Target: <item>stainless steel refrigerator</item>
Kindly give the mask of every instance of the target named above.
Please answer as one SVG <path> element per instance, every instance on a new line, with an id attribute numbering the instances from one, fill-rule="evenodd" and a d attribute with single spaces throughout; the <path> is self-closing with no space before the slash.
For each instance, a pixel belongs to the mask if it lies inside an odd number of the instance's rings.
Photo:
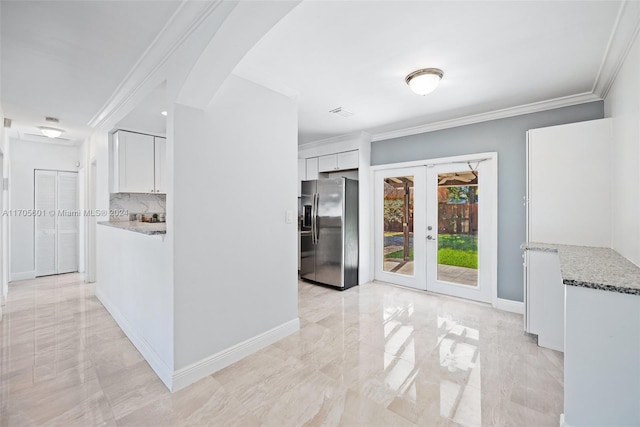
<path id="1" fill-rule="evenodd" d="M 344 289 L 357 285 L 358 281 L 358 181 L 346 178 L 311 180 L 302 182 L 301 206 L 302 210 L 300 275 L 303 279 Z"/>

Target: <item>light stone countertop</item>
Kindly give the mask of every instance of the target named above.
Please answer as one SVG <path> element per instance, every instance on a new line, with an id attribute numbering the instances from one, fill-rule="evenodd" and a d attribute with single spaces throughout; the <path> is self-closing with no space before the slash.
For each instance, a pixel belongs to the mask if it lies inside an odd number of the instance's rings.
<path id="1" fill-rule="evenodd" d="M 640 268 L 610 248 L 603 248 L 535 243 L 522 244 L 522 249 L 526 250 L 548 252 L 555 252 L 559 254 L 562 278 L 565 285 L 575 286 L 622 293 L 640 296 Z"/>
<path id="2" fill-rule="evenodd" d="M 143 234 L 150 235 L 162 235 L 166 234 L 166 223 L 149 223 L 137 221 L 102 221 L 97 223 L 98 224 L 126 230 Z"/>

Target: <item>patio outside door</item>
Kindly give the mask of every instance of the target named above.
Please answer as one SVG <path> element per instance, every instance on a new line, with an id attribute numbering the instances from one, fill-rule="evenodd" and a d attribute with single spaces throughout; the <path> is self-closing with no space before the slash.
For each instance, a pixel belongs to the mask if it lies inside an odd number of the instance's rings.
<path id="1" fill-rule="evenodd" d="M 427 247 L 427 290 L 473 300 L 487 302 L 491 301 L 491 223 L 494 193 L 484 185 L 491 181 L 490 161 L 481 162 L 459 163 L 434 165 L 427 168 L 427 231 L 426 241 Z"/>
<path id="2" fill-rule="evenodd" d="M 377 280 L 425 290 L 426 286 L 425 269 L 426 265 L 425 218 L 425 166 L 394 169 L 380 170 L 375 173 L 375 254 L 376 258 L 375 267 L 375 276 Z"/>
<path id="3" fill-rule="evenodd" d="M 483 302 L 491 302 L 496 288 L 497 220 L 497 190 L 496 160 L 492 158 L 477 160 L 380 170 L 375 171 L 375 279 L 381 281 Z"/>

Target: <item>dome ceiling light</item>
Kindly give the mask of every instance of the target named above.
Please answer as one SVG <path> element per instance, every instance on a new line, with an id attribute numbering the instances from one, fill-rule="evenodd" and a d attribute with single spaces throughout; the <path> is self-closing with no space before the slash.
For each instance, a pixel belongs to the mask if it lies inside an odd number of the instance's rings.
<path id="1" fill-rule="evenodd" d="M 434 91 L 438 85 L 444 74 L 442 70 L 437 68 L 426 68 L 424 69 L 420 69 L 413 72 L 406 76 L 405 80 L 413 92 L 420 95 L 426 95 Z"/>
<path id="2" fill-rule="evenodd" d="M 60 129 L 49 127 L 40 126 L 39 129 L 43 135 L 44 135 L 50 138 L 57 138 L 61 136 L 61 135 L 64 131 Z"/>

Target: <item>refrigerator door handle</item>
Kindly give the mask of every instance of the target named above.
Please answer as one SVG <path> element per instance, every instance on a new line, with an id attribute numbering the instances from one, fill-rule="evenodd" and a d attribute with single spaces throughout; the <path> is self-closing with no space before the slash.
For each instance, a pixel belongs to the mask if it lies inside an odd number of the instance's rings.
<path id="1" fill-rule="evenodd" d="M 316 206 L 314 218 L 315 236 L 315 243 L 318 244 L 319 240 L 319 231 L 318 220 L 319 200 L 319 193 L 315 193 L 315 206 Z"/>
<path id="2" fill-rule="evenodd" d="M 317 193 L 313 193 L 312 201 L 311 220 L 312 244 L 313 242 L 314 246 L 317 242 L 316 241 L 316 225 L 317 217 L 316 219 L 317 201 Z"/>

